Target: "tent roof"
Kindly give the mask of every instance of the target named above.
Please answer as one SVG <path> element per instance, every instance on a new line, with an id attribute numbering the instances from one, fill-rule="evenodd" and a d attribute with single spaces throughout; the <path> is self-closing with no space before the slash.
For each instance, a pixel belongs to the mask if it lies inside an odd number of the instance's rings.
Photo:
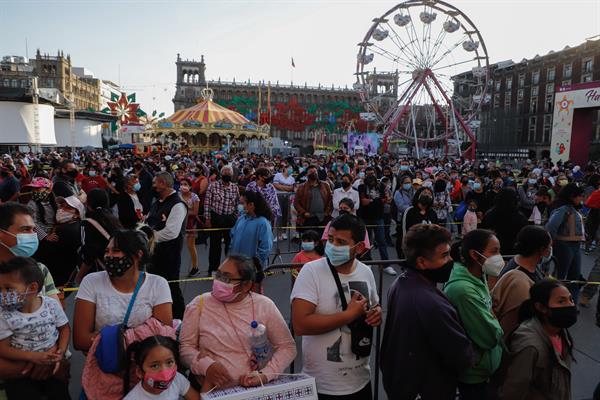
<path id="1" fill-rule="evenodd" d="M 214 123 L 220 121 L 225 121 L 230 123 L 239 125 L 249 123 L 251 122 L 242 115 L 232 110 L 226 108 L 214 102 L 210 99 L 206 99 L 189 108 L 180 110 L 171 115 L 166 120 L 175 123 L 182 123 L 186 121 L 195 121 L 203 123 Z"/>

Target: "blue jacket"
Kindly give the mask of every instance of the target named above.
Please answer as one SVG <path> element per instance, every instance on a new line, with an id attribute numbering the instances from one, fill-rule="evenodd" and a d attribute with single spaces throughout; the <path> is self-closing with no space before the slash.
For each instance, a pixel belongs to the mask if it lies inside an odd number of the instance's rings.
<path id="1" fill-rule="evenodd" d="M 546 225 L 546 228 L 554 240 L 565 241 L 584 241 L 584 228 L 582 215 L 571 205 L 564 205 L 553 210 Z"/>
<path id="2" fill-rule="evenodd" d="M 229 252 L 233 254 L 240 254 L 252 257 L 258 257 L 263 267 L 268 266 L 268 257 L 271 251 L 273 243 L 273 238 L 271 224 L 266 218 L 262 217 L 255 218 L 248 215 L 243 215 L 238 218 L 230 233 L 231 237 L 231 242 Z"/>
<path id="3" fill-rule="evenodd" d="M 471 366 L 474 360 L 473 348 L 459 320 L 456 310 L 443 293 L 420 273 L 413 269 L 406 267 L 388 291 L 388 310 L 381 350 L 381 369 L 383 377 L 383 385 L 389 399 L 400 400 L 414 400 L 419 394 L 422 400 L 454 400 L 459 374 Z"/>

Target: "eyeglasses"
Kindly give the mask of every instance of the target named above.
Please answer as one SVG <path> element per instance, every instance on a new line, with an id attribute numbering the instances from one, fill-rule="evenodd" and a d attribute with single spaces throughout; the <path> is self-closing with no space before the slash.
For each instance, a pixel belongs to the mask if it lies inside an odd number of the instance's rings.
<path id="1" fill-rule="evenodd" d="M 216 271 L 214 278 L 215 279 L 221 282 L 228 284 L 234 282 L 239 282 L 244 281 L 244 279 L 236 278 L 231 278 L 225 275 L 219 271 Z"/>

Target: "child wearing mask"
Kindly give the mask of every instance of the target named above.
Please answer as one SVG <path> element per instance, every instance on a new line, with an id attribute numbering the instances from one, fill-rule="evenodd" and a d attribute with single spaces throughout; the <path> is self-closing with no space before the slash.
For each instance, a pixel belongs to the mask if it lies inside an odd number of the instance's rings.
<path id="1" fill-rule="evenodd" d="M 478 206 L 476 200 L 471 200 L 468 204 L 468 208 L 464 216 L 462 228 L 462 234 L 463 236 L 473 230 L 477 229 L 478 223 L 478 219 L 477 212 Z"/>
<path id="2" fill-rule="evenodd" d="M 0 357 L 17 361 L 23 361 L 35 364 L 56 365 L 52 374 L 56 373 L 68 347 L 70 332 L 68 320 L 59 302 L 53 298 L 40 295 L 44 282 L 44 277 L 35 260 L 27 257 L 17 257 L 0 264 Z M 51 376 L 45 380 L 34 380 L 28 377 L 4 381 L 8 399 L 36 399 L 45 396 L 55 399 L 69 399 L 68 383 Z"/>
<path id="3" fill-rule="evenodd" d="M 187 378 L 177 371 L 179 358 L 178 343 L 170 337 L 157 335 L 148 337 L 142 341 L 131 344 L 128 349 L 128 353 L 133 355 L 136 366 L 136 374 L 140 381 L 124 398 L 124 400 L 135 400 L 152 399 L 177 400 L 182 397 L 186 400 L 196 400 L 200 399 L 199 393 L 191 386 Z M 131 360 L 131 356 L 126 359 Z M 126 384 L 126 388 L 130 385 Z"/>
<path id="4" fill-rule="evenodd" d="M 318 233 L 313 230 L 308 230 L 302 234 L 301 240 L 302 240 L 301 246 L 302 250 L 293 258 L 292 263 L 300 263 L 304 264 L 313 261 L 322 257 L 324 253 L 323 245 L 319 239 Z M 297 268 L 298 272 L 301 268 Z"/>

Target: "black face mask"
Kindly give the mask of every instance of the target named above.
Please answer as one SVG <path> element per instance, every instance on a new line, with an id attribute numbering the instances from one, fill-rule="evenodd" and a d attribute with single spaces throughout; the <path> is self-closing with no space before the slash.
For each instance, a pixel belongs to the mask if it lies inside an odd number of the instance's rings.
<path id="1" fill-rule="evenodd" d="M 70 170 L 72 171 L 67 171 L 66 175 L 70 178 L 74 180 L 78 175 L 78 171 L 76 170 Z"/>
<path id="2" fill-rule="evenodd" d="M 104 268 L 110 277 L 120 277 L 124 275 L 133 265 L 133 261 L 127 257 L 119 257 L 105 256 L 103 260 Z"/>
<path id="3" fill-rule="evenodd" d="M 370 176 L 365 179 L 365 184 L 368 186 L 372 187 L 376 185 L 377 181 L 375 177 Z"/>
<path id="4" fill-rule="evenodd" d="M 317 179 L 318 177 L 316 173 L 314 172 L 309 174 L 308 175 L 308 179 L 312 181 L 318 180 Z"/>
<path id="5" fill-rule="evenodd" d="M 574 325 L 577 321 L 577 311 L 576 306 L 570 306 L 566 307 L 550 307 L 551 314 L 548 317 L 548 322 L 554 326 L 560 328 L 566 329 Z"/>
<path id="6" fill-rule="evenodd" d="M 223 175 L 222 177 L 222 181 L 226 183 L 230 183 L 232 179 L 231 175 Z"/>
<path id="7" fill-rule="evenodd" d="M 428 207 L 432 205 L 433 203 L 433 199 L 431 196 L 427 195 L 423 195 L 419 196 L 418 202 L 424 206 Z"/>
<path id="8" fill-rule="evenodd" d="M 351 182 L 346 181 L 342 181 L 342 187 L 345 189 L 349 188 L 351 184 L 349 183 Z"/>
<path id="9" fill-rule="evenodd" d="M 420 273 L 430 281 L 436 283 L 445 283 L 448 281 L 453 268 L 454 263 L 453 259 L 437 269 L 416 270 Z"/>
<path id="10" fill-rule="evenodd" d="M 9 173 L 6 171 L 1 171 L 0 173 L 0 177 L 1 176 L 4 178 L 8 177 Z"/>

